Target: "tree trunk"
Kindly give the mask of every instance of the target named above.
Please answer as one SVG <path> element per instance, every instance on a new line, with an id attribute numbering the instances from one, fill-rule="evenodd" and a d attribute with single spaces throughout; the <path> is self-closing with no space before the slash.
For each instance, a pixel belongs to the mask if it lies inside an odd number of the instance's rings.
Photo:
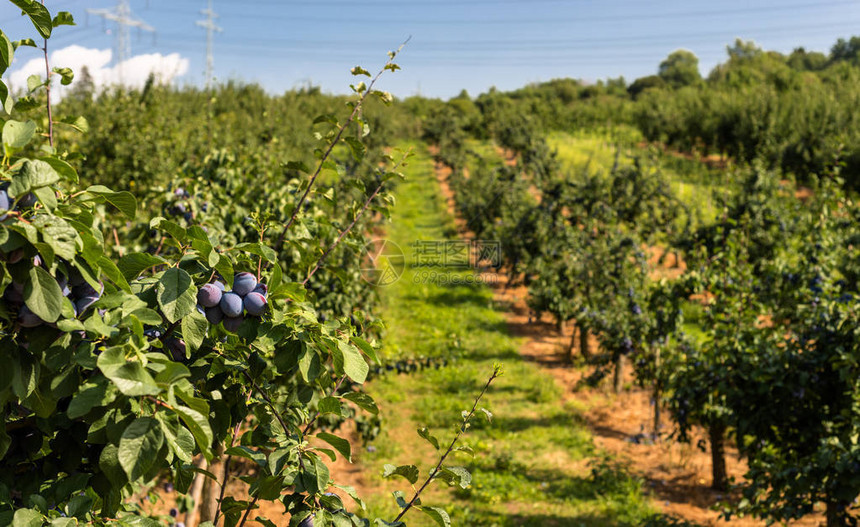
<path id="1" fill-rule="evenodd" d="M 828 500 L 826 503 L 826 527 L 844 527 L 849 525 L 845 514 L 846 510 L 845 504 L 839 502 Z"/>
<path id="2" fill-rule="evenodd" d="M 658 378 L 654 382 L 654 392 L 653 390 L 654 408 L 653 436 L 655 441 L 659 436 L 661 425 L 661 386 Z M 655 370 L 656 376 L 659 377 L 661 354 L 659 346 L 655 351 Z"/>
<path id="3" fill-rule="evenodd" d="M 710 438 L 712 459 L 712 489 L 725 492 L 728 488 L 728 480 L 725 456 L 725 425 L 721 423 L 713 423 L 708 429 Z"/>
<path id="4" fill-rule="evenodd" d="M 563 334 L 566 328 L 566 323 L 564 319 L 559 318 L 557 321 L 557 329 L 559 333 Z"/>
<path id="5" fill-rule="evenodd" d="M 579 329 L 579 326 L 574 324 L 572 334 L 567 349 L 568 362 L 573 363 L 574 349 L 576 341 L 577 333 Z"/>
<path id="6" fill-rule="evenodd" d="M 189 494 L 192 500 L 192 508 L 187 511 L 185 518 L 186 527 L 194 527 L 199 523 L 198 518 L 202 494 L 206 476 L 196 472 Z M 206 470 L 207 466 L 207 462 L 201 454 L 194 462 L 195 467 Z"/>
<path id="7" fill-rule="evenodd" d="M 591 358 L 591 355 L 589 346 L 588 333 L 587 328 L 581 324 L 577 326 L 579 330 L 580 350 L 581 354 L 586 360 Z"/>
<path id="8" fill-rule="evenodd" d="M 216 516 L 219 508 L 220 487 L 219 482 L 207 477 L 204 480 L 202 495 L 200 500 L 199 515 L 199 519 L 200 523 L 209 522 L 214 522 Z M 216 453 L 216 459 L 209 465 L 209 471 L 218 477 L 224 473 L 224 463 L 225 459 L 223 446 L 220 446 Z"/>
<path id="9" fill-rule="evenodd" d="M 618 354 L 615 363 L 614 388 L 615 393 L 617 394 L 621 393 L 623 386 L 624 366 L 626 362 L 626 356 L 623 354 Z"/>

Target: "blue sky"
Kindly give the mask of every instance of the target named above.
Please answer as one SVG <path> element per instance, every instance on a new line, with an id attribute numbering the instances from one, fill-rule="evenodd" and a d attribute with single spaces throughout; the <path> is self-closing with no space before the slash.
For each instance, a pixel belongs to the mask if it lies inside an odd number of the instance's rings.
<path id="1" fill-rule="evenodd" d="M 259 83 L 273 93 L 311 82 L 329 92 L 346 92 L 352 79 L 348 69 L 358 63 L 374 72 L 385 62 L 385 52 L 412 36 L 398 60 L 404 70 L 383 78 L 380 87 L 400 96 L 417 94 L 447 98 L 466 88 L 473 96 L 493 86 L 503 90 L 560 77 L 574 77 L 589 81 L 622 75 L 629 81 L 656 72 L 659 62 L 673 50 L 685 47 L 699 56 L 703 75 L 725 58 L 725 47 L 737 37 L 753 40 L 766 49 L 788 52 L 801 45 L 809 50 L 827 51 L 837 38 L 860 33 L 860 0 L 659 1 L 603 0 L 363 0 L 214 0 L 214 10 L 221 16 L 216 22 L 224 31 L 215 35 L 215 76 L 220 81 L 232 79 Z M 177 52 L 189 60 L 189 69 L 178 82 L 202 85 L 205 71 L 205 31 L 195 25 L 208 0 L 129 0 L 133 13 L 157 30 L 155 35 L 131 29 L 132 54 Z M 113 8 L 117 0 L 45 0 L 51 11 L 71 10 L 79 26 L 58 29 L 52 50 L 75 44 L 90 48 L 111 49 L 113 25 L 86 13 L 86 8 Z M 0 0 L 0 26 L 12 39 L 36 34 L 11 3 Z M 22 51 L 19 62 L 37 57 L 35 50 Z"/>

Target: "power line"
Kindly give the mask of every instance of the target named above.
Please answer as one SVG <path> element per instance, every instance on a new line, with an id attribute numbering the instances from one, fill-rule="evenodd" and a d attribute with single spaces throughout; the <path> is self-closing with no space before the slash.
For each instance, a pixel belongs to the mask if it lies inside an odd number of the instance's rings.
<path id="1" fill-rule="evenodd" d="M 754 27 L 739 29 L 727 29 L 715 32 L 680 33 L 672 35 L 658 34 L 595 38 L 568 38 L 523 40 L 494 40 L 422 41 L 416 38 L 413 44 L 405 49 L 404 53 L 413 54 L 428 50 L 435 51 L 444 51 L 450 48 L 458 52 L 479 50 L 483 47 L 490 51 L 507 50 L 511 51 L 552 50 L 574 45 L 588 45 L 584 52 L 592 53 L 603 48 L 616 48 L 633 45 L 639 48 L 646 46 L 675 46 L 679 41 L 686 42 L 706 41 L 715 38 L 726 38 L 733 39 L 737 37 L 782 34 L 793 36 L 799 34 L 816 32 L 821 29 L 851 29 L 860 25 L 860 21 L 845 21 L 840 23 L 812 24 L 772 27 Z M 326 40 L 288 39 L 271 37 L 265 39 L 265 44 L 255 44 L 243 39 L 241 41 L 221 40 L 222 45 L 255 49 L 271 49 L 275 51 L 316 51 L 325 52 L 342 50 L 355 52 L 357 48 L 354 40 Z M 362 41 L 362 46 L 366 48 L 383 48 L 389 45 L 391 41 Z M 188 40 L 188 35 L 177 33 L 161 34 L 162 39 Z"/>
<path id="2" fill-rule="evenodd" d="M 102 17 L 105 21 L 109 20 L 114 22 L 116 26 L 115 45 L 117 52 L 117 67 L 119 82 L 121 85 L 123 81 L 123 63 L 131 57 L 131 45 L 129 35 L 129 28 L 134 27 L 140 30 L 146 31 L 154 33 L 155 29 L 140 19 L 135 17 L 131 11 L 128 0 L 118 0 L 115 9 L 87 9 L 87 13 Z"/>
<path id="3" fill-rule="evenodd" d="M 467 19 L 462 17 L 442 19 L 412 18 L 385 18 L 378 16 L 363 18 L 352 16 L 334 16 L 330 13 L 320 16 L 286 16 L 275 13 L 267 13 L 262 17 L 268 20 L 288 20 L 292 22 L 311 22 L 332 24 L 341 22 L 363 24 L 402 24 L 425 25 L 492 25 L 515 24 L 544 24 L 609 22 L 629 20 L 656 20 L 682 18 L 698 18 L 720 16 L 735 16 L 741 14 L 772 13 L 794 11 L 800 9 L 857 5 L 857 0 L 835 0 L 826 2 L 784 4 L 773 6 L 761 6 L 745 8 L 689 11 L 681 11 L 666 13 L 658 13 L 618 14 L 582 17 L 576 16 L 554 16 L 546 18 L 527 18 L 491 19 L 481 16 Z M 246 11 L 240 12 L 224 12 L 224 16 L 237 19 L 261 19 L 261 13 L 250 13 Z M 173 8 L 161 9 L 161 11 L 182 14 L 190 14 L 190 12 Z M 310 5 L 322 8 L 333 6 L 334 2 L 318 2 Z M 418 4 L 423 10 L 437 3 L 428 4 Z M 357 5 L 365 9 L 366 3 L 357 4 L 352 3 L 342 5 Z M 451 5 L 463 6 L 462 2 Z"/>
<path id="4" fill-rule="evenodd" d="M 206 85 L 207 89 L 211 88 L 213 79 L 214 63 L 214 54 L 213 47 L 214 33 L 223 31 L 222 27 L 216 26 L 213 20 L 219 16 L 213 11 L 212 0 L 208 0 L 208 8 L 200 12 L 208 18 L 204 21 L 197 21 L 195 24 L 206 29 Z"/>

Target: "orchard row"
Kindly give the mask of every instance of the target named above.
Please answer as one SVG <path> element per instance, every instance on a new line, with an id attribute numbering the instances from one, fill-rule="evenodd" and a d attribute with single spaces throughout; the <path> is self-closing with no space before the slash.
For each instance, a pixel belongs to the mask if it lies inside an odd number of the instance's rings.
<path id="1" fill-rule="evenodd" d="M 701 211 L 691 211 L 671 190 L 670 181 L 646 160 L 617 158 L 611 170 L 566 171 L 540 135 L 529 135 L 528 118 L 508 108 L 494 141 L 518 162 L 511 167 L 495 154 L 477 154 L 469 147 L 475 143 L 453 103 L 429 121 L 431 134 L 439 140 L 439 161 L 449 166 L 458 208 L 477 238 L 500 240 L 508 282 L 526 284 L 534 313 L 550 313 L 562 327 L 569 321 L 576 325 L 569 348 L 595 369 L 589 380 L 598 382 L 614 369 L 615 390 L 624 389 L 625 369 L 632 366 L 635 381 L 651 390 L 656 401 L 653 434 L 665 438 L 660 412 L 667 408 L 675 423 L 667 437 L 686 442 L 695 426 L 706 430 L 713 461 L 713 487 L 727 491 L 730 485 L 725 468 L 726 444 L 733 441 L 750 468 L 738 485 L 744 500 L 725 504 L 724 515 L 752 514 L 780 522 L 811 514 L 818 503 L 826 504 L 828 525 L 847 525 L 853 502 L 860 492 L 860 446 L 857 442 L 860 355 L 857 244 L 860 239 L 860 207 L 844 193 L 837 173 L 819 178 L 810 198 L 796 199 L 793 186 L 759 164 L 741 170 L 742 188 L 729 199 L 718 198 L 717 216 L 694 221 Z M 685 264 L 687 269 L 663 267 L 659 262 L 670 257 Z M 599 349 L 589 349 L 589 334 L 598 338 Z"/>

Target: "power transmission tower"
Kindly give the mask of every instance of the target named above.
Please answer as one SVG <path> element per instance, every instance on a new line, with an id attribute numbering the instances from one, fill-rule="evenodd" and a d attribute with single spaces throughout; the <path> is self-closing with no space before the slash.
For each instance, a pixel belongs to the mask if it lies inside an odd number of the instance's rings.
<path id="1" fill-rule="evenodd" d="M 131 11 L 128 0 L 118 0 L 115 9 L 87 9 L 87 13 L 102 17 L 103 19 L 115 22 L 116 26 L 116 30 L 114 46 L 115 46 L 117 55 L 117 68 L 120 85 L 123 81 L 123 63 L 131 57 L 131 44 L 129 34 L 129 28 L 134 27 L 141 31 L 155 32 L 155 28 L 147 24 L 142 20 L 135 17 Z"/>
<path id="2" fill-rule="evenodd" d="M 214 20 L 219 17 L 213 10 L 213 0 L 208 0 L 208 8 L 200 12 L 208 18 L 203 21 L 197 21 L 195 24 L 207 30 L 207 39 L 206 78 L 206 88 L 210 89 L 213 81 L 214 65 L 214 53 L 213 48 L 214 32 L 223 32 L 222 28 L 215 25 Z"/>

